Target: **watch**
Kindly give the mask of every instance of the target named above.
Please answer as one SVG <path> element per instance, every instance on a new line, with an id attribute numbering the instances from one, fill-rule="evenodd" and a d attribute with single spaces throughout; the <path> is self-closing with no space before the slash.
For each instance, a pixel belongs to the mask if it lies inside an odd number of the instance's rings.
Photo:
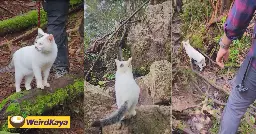
<path id="1" fill-rule="evenodd" d="M 222 42 L 222 37 L 219 42 L 220 47 L 226 49 L 230 48 L 228 47 L 230 46 L 226 45 Z"/>

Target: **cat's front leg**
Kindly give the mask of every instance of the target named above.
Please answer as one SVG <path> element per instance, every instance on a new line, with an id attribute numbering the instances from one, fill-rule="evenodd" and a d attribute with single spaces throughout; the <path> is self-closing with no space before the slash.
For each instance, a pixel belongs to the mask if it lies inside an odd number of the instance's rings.
<path id="1" fill-rule="evenodd" d="M 51 67 L 52 66 L 48 67 L 43 71 L 44 77 L 43 81 L 43 85 L 47 87 L 50 87 L 50 84 L 47 82 L 48 80 L 49 75 Z"/>
<path id="2" fill-rule="evenodd" d="M 25 76 L 25 86 L 26 90 L 30 90 L 31 89 L 31 85 L 30 85 L 33 79 L 34 75 L 29 75 Z"/>
<path id="3" fill-rule="evenodd" d="M 33 72 L 35 76 L 37 85 L 37 88 L 44 89 L 43 80 L 42 82 L 41 68 L 38 66 L 35 65 L 31 68 L 33 68 Z"/>

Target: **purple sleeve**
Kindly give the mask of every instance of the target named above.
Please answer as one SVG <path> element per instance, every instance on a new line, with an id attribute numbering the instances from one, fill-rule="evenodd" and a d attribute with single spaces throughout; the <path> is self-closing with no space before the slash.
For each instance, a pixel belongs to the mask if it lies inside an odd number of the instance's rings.
<path id="1" fill-rule="evenodd" d="M 249 24 L 251 19 L 252 19 L 255 9 L 256 0 L 235 0 L 234 4 L 233 4 L 232 8 L 229 12 L 228 17 L 224 25 L 224 30 L 226 34 L 227 37 L 231 40 L 235 40 L 241 37 L 243 37 L 242 36 Z"/>

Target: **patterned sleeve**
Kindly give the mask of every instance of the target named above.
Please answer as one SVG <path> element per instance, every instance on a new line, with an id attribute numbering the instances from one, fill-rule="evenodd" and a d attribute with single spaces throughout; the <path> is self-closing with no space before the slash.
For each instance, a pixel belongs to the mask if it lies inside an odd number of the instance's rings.
<path id="1" fill-rule="evenodd" d="M 228 17 L 224 25 L 224 30 L 225 32 L 227 37 L 231 40 L 235 40 L 241 38 L 243 34 L 248 26 L 253 16 L 255 10 L 256 0 L 235 0 L 231 10 L 229 12 Z"/>

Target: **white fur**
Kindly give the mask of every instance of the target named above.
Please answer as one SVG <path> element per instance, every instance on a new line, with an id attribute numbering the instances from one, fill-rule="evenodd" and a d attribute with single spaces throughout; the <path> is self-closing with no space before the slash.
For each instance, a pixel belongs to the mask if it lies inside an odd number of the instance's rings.
<path id="1" fill-rule="evenodd" d="M 38 31 L 38 35 L 36 40 L 35 41 L 34 45 L 24 47 L 16 51 L 13 56 L 13 60 L 15 69 L 15 80 L 16 92 L 20 92 L 21 90 L 20 85 L 23 78 L 24 76 L 25 78 L 25 86 L 26 90 L 30 90 L 31 89 L 31 85 L 30 85 L 33 78 L 35 76 L 37 84 L 37 88 L 45 89 L 44 88 L 44 86 L 49 87 L 50 87 L 50 85 L 47 81 L 50 71 L 51 68 L 57 56 L 58 49 L 56 44 L 54 38 L 49 39 L 49 37 L 54 37 L 51 35 L 43 32 L 43 30 L 39 28 Z M 42 78 L 42 73 L 43 71 L 44 78 Z"/>
<path id="2" fill-rule="evenodd" d="M 130 58 L 126 61 L 123 61 L 115 60 L 117 68 L 115 79 L 116 79 L 115 84 L 116 101 L 117 103 L 118 108 L 119 108 L 123 105 L 125 101 L 128 101 L 128 111 L 126 114 L 126 115 L 131 116 L 135 116 L 136 114 L 136 113 L 135 109 L 138 102 L 140 92 L 140 88 L 139 87 L 135 81 L 133 77 L 132 71 L 132 67 L 131 62 L 132 58 Z"/>
<path id="3" fill-rule="evenodd" d="M 196 60 L 195 64 L 196 64 L 200 67 L 200 71 L 202 71 L 204 66 L 206 66 L 205 59 L 205 57 L 199 52 L 190 45 L 189 40 L 185 41 L 182 41 L 183 47 L 185 48 L 186 52 L 190 59 L 191 62 L 192 59 Z"/>

